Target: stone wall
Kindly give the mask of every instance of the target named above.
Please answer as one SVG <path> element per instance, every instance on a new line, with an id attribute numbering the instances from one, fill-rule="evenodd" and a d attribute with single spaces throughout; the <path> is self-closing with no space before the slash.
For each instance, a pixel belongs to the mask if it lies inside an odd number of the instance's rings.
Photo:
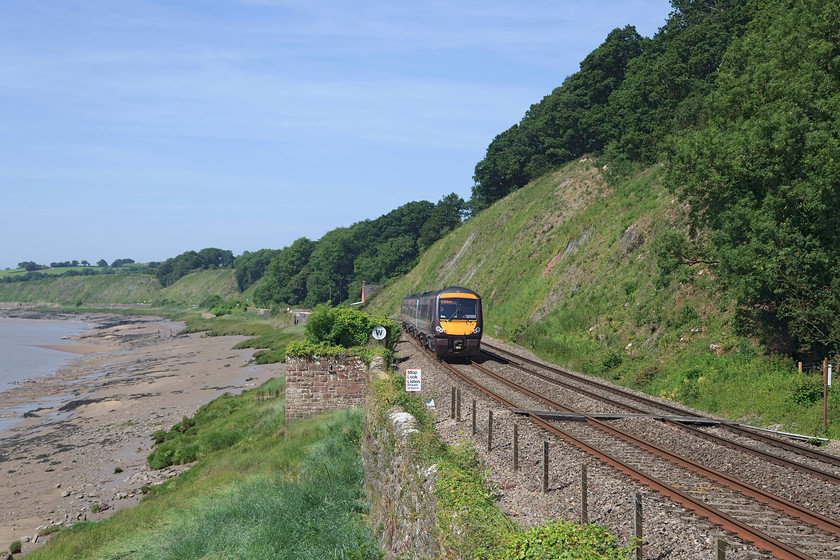
<path id="1" fill-rule="evenodd" d="M 367 494 L 371 500 L 371 516 L 382 532 L 382 547 L 386 560 L 401 559 L 424 559 L 439 558 L 441 548 L 435 538 L 434 485 L 437 476 L 434 466 L 422 467 L 417 463 L 407 442 L 411 434 L 417 432 L 417 422 L 413 416 L 396 408 L 387 412 L 386 426 L 378 429 L 368 420 L 362 447 L 362 454 L 366 475 L 365 483 Z"/>
<path id="2" fill-rule="evenodd" d="M 314 357 L 310 359 L 287 356 L 286 367 L 285 405 L 287 422 L 334 410 L 364 406 L 366 397 L 367 383 L 367 367 L 358 357 L 352 356 L 324 357 Z"/>
<path id="3" fill-rule="evenodd" d="M 398 408 L 387 411 L 385 426 L 381 426 L 371 420 L 378 412 L 367 408 L 361 455 L 365 466 L 365 489 L 370 500 L 373 524 L 381 530 L 382 549 L 386 559 L 423 560 L 440 557 L 441 547 L 435 537 L 434 485 L 436 478 L 435 466 L 423 467 L 416 459 L 408 443 L 410 435 L 418 431 L 418 423 L 414 417 Z M 286 369 L 286 421 L 293 420 L 341 408 L 365 406 L 369 376 L 386 375 L 384 360 L 375 357 L 369 371 L 358 357 L 318 358 L 307 359 L 287 356 Z"/>

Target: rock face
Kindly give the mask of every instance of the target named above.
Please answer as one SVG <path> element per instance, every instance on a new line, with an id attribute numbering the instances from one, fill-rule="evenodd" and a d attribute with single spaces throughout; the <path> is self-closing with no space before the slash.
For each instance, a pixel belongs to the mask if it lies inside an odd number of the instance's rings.
<path id="1" fill-rule="evenodd" d="M 406 442 L 411 434 L 418 431 L 416 418 L 396 407 L 388 412 L 386 426 L 377 433 L 366 432 L 362 448 L 362 455 L 366 473 L 365 487 L 372 503 L 371 514 L 382 529 L 382 549 L 387 560 L 398 558 L 438 558 L 441 549 L 435 537 L 434 488 L 436 473 L 435 467 L 424 467 L 417 464 Z"/>

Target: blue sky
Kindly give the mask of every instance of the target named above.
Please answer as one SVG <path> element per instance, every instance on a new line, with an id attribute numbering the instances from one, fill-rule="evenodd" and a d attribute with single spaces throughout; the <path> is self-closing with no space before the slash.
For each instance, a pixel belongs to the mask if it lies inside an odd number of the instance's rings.
<path id="1" fill-rule="evenodd" d="M 412 200 L 436 201 L 452 191 L 468 200 L 474 169 L 493 137 L 520 120 L 527 109 L 578 69 L 580 61 L 603 41 L 611 29 L 631 24 L 644 36 L 653 35 L 671 12 L 668 0 L 551 1 L 343 2 L 328 0 L 192 0 L 169 2 L 130 0 L 2 0 L 0 10 L 0 270 L 20 263 L 131 258 L 139 262 L 161 261 L 186 251 L 214 247 L 241 252 L 284 247 L 302 235 L 316 240 L 331 229 L 375 218 Z"/>

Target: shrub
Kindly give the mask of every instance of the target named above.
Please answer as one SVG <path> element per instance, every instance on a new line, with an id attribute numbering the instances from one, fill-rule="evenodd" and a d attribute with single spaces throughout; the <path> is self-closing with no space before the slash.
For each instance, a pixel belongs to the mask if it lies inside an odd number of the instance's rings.
<path id="1" fill-rule="evenodd" d="M 819 401 L 823 398 L 823 386 L 824 382 L 822 378 L 817 376 L 807 376 L 803 375 L 796 378 L 792 396 L 792 402 L 799 406 L 807 407 Z"/>
<path id="2" fill-rule="evenodd" d="M 619 366 L 623 361 L 623 355 L 618 352 L 612 352 L 604 358 L 603 363 L 604 370 L 607 371 Z"/>
<path id="3" fill-rule="evenodd" d="M 549 523 L 543 527 L 533 527 L 524 533 L 514 534 L 508 542 L 504 558 L 514 560 L 561 560 L 565 559 L 596 560 L 625 560 L 633 547 L 623 548 L 619 547 L 615 539 L 605 529 L 592 525 L 583 525 L 560 521 Z M 585 555 L 580 554 L 585 551 Z"/>
<path id="4" fill-rule="evenodd" d="M 19 540 L 12 542 L 9 548 L 10 553 L 15 554 L 16 554 L 20 553 L 22 549 L 22 545 L 20 540 Z"/>
<path id="5" fill-rule="evenodd" d="M 305 332 L 307 341 L 314 344 L 324 344 L 348 348 L 367 344 L 371 331 L 377 326 L 384 326 L 390 333 L 387 345 L 390 349 L 399 337 L 399 326 L 390 319 L 378 317 L 371 317 L 355 309 L 347 308 L 332 308 L 327 305 L 319 305 L 311 314 L 307 321 Z"/>

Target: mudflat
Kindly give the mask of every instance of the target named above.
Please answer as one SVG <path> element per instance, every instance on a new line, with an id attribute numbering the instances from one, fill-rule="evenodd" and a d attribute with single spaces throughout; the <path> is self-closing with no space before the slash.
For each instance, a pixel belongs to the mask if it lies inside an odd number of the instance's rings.
<path id="1" fill-rule="evenodd" d="M 82 318 L 97 327 L 80 335 L 71 343 L 51 347 L 78 355 L 54 375 L 27 380 L 0 394 L 0 414 L 14 422 L 0 436 L 0 551 L 16 540 L 23 540 L 23 553 L 42 543 L 46 537 L 35 538 L 39 531 L 53 525 L 67 526 L 81 520 L 99 520 L 139 501 L 142 486 L 158 484 L 184 471 L 190 465 L 152 471 L 144 463 L 152 447 L 151 433 L 159 429 L 168 429 L 185 415 L 192 415 L 202 405 L 227 392 L 236 394 L 272 378 L 285 375 L 284 364 L 256 365 L 249 362 L 254 350 L 233 350 L 233 346 L 246 337 L 206 337 L 201 334 L 177 335 L 183 325 L 153 317 L 109 315 L 88 315 Z"/>

